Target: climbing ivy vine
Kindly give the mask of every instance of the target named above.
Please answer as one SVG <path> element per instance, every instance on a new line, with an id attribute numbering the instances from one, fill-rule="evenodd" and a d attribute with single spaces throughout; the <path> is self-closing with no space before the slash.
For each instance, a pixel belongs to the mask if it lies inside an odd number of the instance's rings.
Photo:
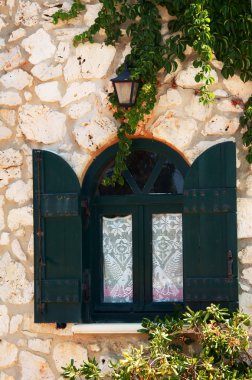
<path id="1" fill-rule="evenodd" d="M 100 0 L 102 7 L 94 23 L 87 31 L 75 36 L 73 42 L 75 46 L 86 41 L 93 42 L 95 35 L 102 29 L 106 31 L 105 43 L 114 45 L 122 36 L 122 27 L 126 27 L 126 33 L 130 39 L 131 51 L 127 58 L 132 79 L 140 80 L 140 88 L 136 104 L 128 109 L 120 107 L 114 93 L 109 97 L 114 111 L 114 117 L 121 123 L 118 130 L 119 148 L 116 158 L 114 172 L 111 177 L 105 180 L 105 185 L 113 185 L 117 182 L 123 184 L 124 180 L 122 173 L 126 167 L 126 159 L 130 153 L 131 141 L 129 136 L 134 134 L 139 123 L 144 122 L 154 107 L 157 94 L 157 76 L 159 71 L 164 68 L 168 74 L 177 70 L 177 60 L 184 61 L 186 45 L 193 47 L 196 53 L 196 57 L 192 65 L 200 70 L 194 79 L 201 84 L 200 93 L 200 101 L 204 104 L 214 101 L 214 94 L 208 89 L 214 82 L 211 72 L 210 62 L 214 54 L 217 60 L 223 61 L 222 76 L 227 79 L 237 73 L 244 82 L 252 79 L 252 29 L 251 2 L 247 0 L 223 0 L 219 2 L 215 0 Z M 72 7 L 69 12 L 57 11 L 53 16 L 53 22 L 57 23 L 59 19 L 67 20 L 75 16 L 86 7 L 80 0 L 74 0 Z M 176 17 L 168 23 L 170 34 L 168 38 L 163 39 L 161 32 L 162 21 L 160 15 L 159 6 L 165 7 L 169 14 Z M 244 144 L 250 147 L 251 141 L 248 145 L 248 134 L 244 136 Z M 247 158 L 252 161 L 252 147 L 248 154 Z M 249 118 L 245 117 L 242 121 L 244 128 Z M 118 68 L 118 72 L 123 71 L 123 65 Z"/>

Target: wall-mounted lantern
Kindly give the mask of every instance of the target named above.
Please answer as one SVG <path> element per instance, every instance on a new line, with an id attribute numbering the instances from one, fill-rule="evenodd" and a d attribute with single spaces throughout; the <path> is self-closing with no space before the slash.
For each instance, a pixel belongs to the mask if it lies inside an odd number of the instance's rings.
<path id="1" fill-rule="evenodd" d="M 130 77 L 130 72 L 127 66 L 126 66 L 124 71 L 115 78 L 111 80 L 113 84 L 118 100 L 119 104 L 124 107 L 130 107 L 134 105 L 135 104 L 139 86 L 139 81 L 132 80 Z"/>

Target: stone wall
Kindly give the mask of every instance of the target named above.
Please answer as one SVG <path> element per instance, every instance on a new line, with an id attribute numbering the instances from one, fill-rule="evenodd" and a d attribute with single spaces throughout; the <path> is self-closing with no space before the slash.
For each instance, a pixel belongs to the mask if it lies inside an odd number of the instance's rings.
<path id="1" fill-rule="evenodd" d="M 116 336 L 112 339 L 105 335 L 74 335 L 69 324 L 65 330 L 57 330 L 54 325 L 37 325 L 33 323 L 33 282 L 32 183 L 31 150 L 35 148 L 52 150 L 69 162 L 81 180 L 93 159 L 104 149 L 116 140 L 117 126 L 108 103 L 108 94 L 111 90 L 110 78 L 114 76 L 116 69 L 130 50 L 126 36 L 116 47 L 103 45 L 103 33 L 97 36 L 95 44 L 86 43 L 74 49 L 71 42 L 74 35 L 91 25 L 101 6 L 96 1 L 86 0 L 87 12 L 66 23 L 52 24 L 50 17 L 62 4 L 62 0 L 0 0 L 0 147 L 0 300 L 0 380 L 13 380 L 58 379 L 63 365 L 74 356 L 78 362 L 94 355 L 103 367 L 107 368 L 108 358 L 119 354 L 122 348 L 143 338 L 138 335 Z M 228 140 L 237 141 L 238 228 L 240 271 L 240 306 L 252 316 L 252 179 L 251 168 L 245 161 L 245 151 L 242 145 L 239 118 L 243 111 L 244 103 L 252 92 L 252 82 L 244 84 L 237 76 L 224 81 L 220 73 L 222 63 L 212 60 L 212 73 L 216 80 L 213 89 L 216 95 L 215 103 L 205 107 L 198 102 L 199 85 L 193 80 L 197 71 L 192 65 L 194 54 L 190 47 L 186 52 L 186 61 L 179 65 L 176 73 L 166 75 L 161 71 L 159 81 L 159 95 L 155 109 L 145 124 L 140 125 L 135 136 L 155 138 L 175 147 L 191 162 L 202 152 L 216 143 Z M 164 36 L 168 36 L 167 22 L 170 16 L 160 7 L 164 23 L 162 30 Z M 64 9 L 69 9 L 72 1 L 68 0 L 63 3 Z"/>

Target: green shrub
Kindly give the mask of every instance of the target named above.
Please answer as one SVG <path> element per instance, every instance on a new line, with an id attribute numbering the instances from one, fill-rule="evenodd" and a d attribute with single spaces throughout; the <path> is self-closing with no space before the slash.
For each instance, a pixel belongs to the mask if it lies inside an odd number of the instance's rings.
<path id="1" fill-rule="evenodd" d="M 188 379 L 193 380 L 215 380 L 252 379 L 252 357 L 248 351 L 248 336 L 245 326 L 250 326 L 249 316 L 238 311 L 234 313 L 229 313 L 228 309 L 223 309 L 213 304 L 204 310 L 194 312 L 188 307 L 182 318 L 168 317 L 164 320 L 157 318 L 153 321 L 143 319 L 141 332 L 149 335 L 149 342 L 145 347 L 131 347 L 130 351 L 123 354 L 122 358 L 111 365 L 111 372 L 107 375 L 102 374 L 95 359 L 89 360 L 78 368 L 74 364 L 74 360 L 64 369 L 63 376 L 71 380 L 80 379 L 87 379 L 98 380 L 106 376 L 114 380 L 155 380 L 159 379 L 170 380 Z"/>

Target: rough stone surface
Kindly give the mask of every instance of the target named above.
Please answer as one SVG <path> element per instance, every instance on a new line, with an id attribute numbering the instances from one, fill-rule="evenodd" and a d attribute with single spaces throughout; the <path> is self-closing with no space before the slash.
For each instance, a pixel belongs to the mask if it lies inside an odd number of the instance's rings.
<path id="1" fill-rule="evenodd" d="M 32 198 L 32 180 L 28 180 L 27 184 L 23 180 L 18 180 L 10 185 L 7 190 L 6 193 L 6 197 L 9 201 L 13 201 L 21 205 L 25 203 Z"/>
<path id="2" fill-rule="evenodd" d="M 166 101 L 167 107 L 171 107 L 178 106 L 182 103 L 182 98 L 178 90 L 174 89 L 170 88 L 172 89 L 168 89 L 166 95 Z"/>
<path id="3" fill-rule="evenodd" d="M 55 143 L 61 141 L 64 137 L 66 132 L 66 128 L 65 124 L 66 116 L 59 112 L 42 105 L 33 105 L 27 104 L 20 108 L 19 113 L 19 125 L 21 132 L 25 135 L 28 140 L 31 140 L 44 143 L 45 144 L 50 144 Z"/>
<path id="4" fill-rule="evenodd" d="M 12 167 L 19 166 L 22 164 L 22 156 L 19 151 L 12 148 L 11 148 L 4 150 L 0 151 L 0 168 L 8 168 Z"/>
<path id="5" fill-rule="evenodd" d="M 169 142 L 173 145 L 180 149 L 186 148 L 190 143 L 197 129 L 197 125 L 196 121 L 192 119 L 188 119 L 178 118 L 173 115 L 173 113 L 167 113 L 164 117 L 162 116 L 154 123 L 150 130 L 153 134 L 153 136 L 164 140 Z"/>
<path id="6" fill-rule="evenodd" d="M 49 354 L 50 352 L 51 347 L 52 339 L 44 339 L 46 340 L 38 339 L 30 339 L 28 342 L 28 348 L 34 351 L 40 352 L 42 353 Z"/>
<path id="7" fill-rule="evenodd" d="M 13 377 L 8 375 L 3 372 L 0 372 L 0 380 L 15 380 Z"/>
<path id="8" fill-rule="evenodd" d="M 0 117 L 8 126 L 13 127 L 15 126 L 16 118 L 16 112 L 15 110 L 5 109 L 0 109 Z"/>
<path id="9" fill-rule="evenodd" d="M 239 120 L 240 119 L 236 118 L 229 119 L 223 116 L 217 115 L 216 114 L 206 125 L 203 134 L 206 135 L 217 135 L 215 136 L 222 135 L 231 135 L 235 133 L 238 129 L 240 124 L 239 125 Z"/>
<path id="10" fill-rule="evenodd" d="M 252 267 L 248 268 L 247 268 L 242 271 L 242 278 L 248 281 L 249 284 L 252 285 Z"/>
<path id="11" fill-rule="evenodd" d="M 65 62 L 68 58 L 70 53 L 70 44 L 67 42 L 61 41 L 58 46 L 55 55 L 54 60 L 57 62 L 61 63 Z"/>
<path id="12" fill-rule="evenodd" d="M 102 4 L 100 3 L 96 4 L 91 4 L 86 6 L 86 12 L 84 16 L 84 22 L 86 26 L 90 27 L 94 22 L 98 15 L 98 13 L 101 9 L 102 8 Z"/>
<path id="13" fill-rule="evenodd" d="M 51 65 L 47 62 L 41 62 L 33 67 L 31 71 L 31 72 L 34 76 L 42 81 L 46 81 L 60 77 L 62 74 L 62 65 L 59 64 L 55 66 Z"/>
<path id="14" fill-rule="evenodd" d="M 4 212 L 3 207 L 5 202 L 4 201 L 4 196 L 2 195 L 0 195 L 0 231 L 2 231 L 5 227 Z"/>
<path id="15" fill-rule="evenodd" d="M 9 253 L 5 252 L 0 259 L 0 297 L 3 302 L 7 302 L 11 304 L 15 304 L 17 305 L 29 303 L 32 299 L 33 295 L 33 283 L 28 282 L 26 278 L 25 269 L 21 263 L 15 262 L 12 260 Z"/>
<path id="16" fill-rule="evenodd" d="M 51 82 L 45 83 L 35 86 L 35 91 L 37 95 L 41 101 L 50 102 L 56 102 L 61 100 L 61 94 L 59 90 L 59 84 L 57 81 L 53 81 Z"/>
<path id="17" fill-rule="evenodd" d="M 18 315 L 14 315 L 11 319 L 10 324 L 10 334 L 13 334 L 17 332 L 23 320 L 23 316 L 20 314 L 16 314 Z"/>
<path id="18" fill-rule="evenodd" d="M 11 244 L 11 246 L 12 252 L 17 259 L 21 261 L 26 261 L 26 256 L 22 248 L 18 239 L 14 239 Z"/>
<path id="19" fill-rule="evenodd" d="M 237 97 L 242 99 L 245 103 L 251 95 L 252 89 L 252 82 L 250 81 L 244 83 L 237 74 L 232 77 L 227 80 L 225 79 L 224 78 L 223 83 L 228 91 L 228 92 Z"/>
<path id="20" fill-rule="evenodd" d="M 1 91 L 0 94 L 0 107 L 1 105 L 6 106 L 14 106 L 21 105 L 22 103 L 22 99 L 19 94 L 18 92 L 10 91 Z"/>
<path id="21" fill-rule="evenodd" d="M 252 265 L 252 246 L 250 245 L 247 246 L 239 252 L 239 259 L 240 261 L 243 265 L 248 264 Z"/>
<path id="22" fill-rule="evenodd" d="M 27 252 L 30 257 L 33 257 L 34 253 L 34 237 L 32 233 L 27 247 Z"/>
<path id="23" fill-rule="evenodd" d="M 0 245 L 4 246 L 9 244 L 10 240 L 10 233 L 6 232 L 2 232 L 0 236 Z"/>
<path id="24" fill-rule="evenodd" d="M 19 28 L 15 30 L 11 33 L 11 34 L 9 38 L 8 42 L 12 42 L 17 40 L 21 38 L 26 36 L 26 30 L 23 28 Z"/>
<path id="25" fill-rule="evenodd" d="M 244 292 L 240 295 L 239 300 L 239 305 L 240 309 L 247 313 L 251 315 L 252 313 L 252 293 L 246 293 Z"/>
<path id="26" fill-rule="evenodd" d="M 186 151 L 186 157 L 190 160 L 188 161 L 192 162 L 202 153 L 209 148 L 219 143 L 222 143 L 226 141 L 235 141 L 234 138 L 223 138 L 213 141 L 202 141 L 195 145 L 194 148 Z"/>
<path id="27" fill-rule="evenodd" d="M 23 226 L 32 226 L 33 224 L 33 211 L 31 206 L 24 206 L 26 207 L 18 208 L 10 210 L 8 217 L 8 226 L 12 231 L 17 229 Z"/>
<path id="28" fill-rule="evenodd" d="M 193 96 L 189 105 L 185 107 L 185 110 L 188 115 L 200 121 L 205 121 L 210 118 L 213 110 L 213 104 L 205 105 L 199 102 L 200 98 L 199 96 Z"/>
<path id="29" fill-rule="evenodd" d="M 82 125 L 75 128 L 73 132 L 75 138 L 78 144 L 83 148 L 91 151 L 95 151 L 105 144 L 110 140 L 116 136 L 117 129 L 113 121 L 112 121 L 106 117 L 101 118 L 97 118 L 93 120 L 89 123 L 85 123 Z"/>
<path id="30" fill-rule="evenodd" d="M 246 187 L 246 193 L 248 196 L 252 196 L 252 175 L 249 175 L 247 178 L 245 183 Z"/>
<path id="31" fill-rule="evenodd" d="M 11 180 L 21 178 L 21 171 L 19 167 L 10 167 L 6 169 L 1 169 L 1 164 L 0 166 L 0 188 L 2 188 L 8 184 Z M 1 161 L 1 156 L 0 158 L 0 163 Z"/>
<path id="32" fill-rule="evenodd" d="M 61 367 L 66 365 L 66 364 L 70 362 L 71 358 L 75 358 L 75 365 L 78 366 L 83 363 L 83 361 L 87 360 L 87 351 L 85 348 L 78 344 L 70 342 L 65 342 L 67 343 L 60 343 L 56 345 L 53 351 L 53 358 L 57 369 L 59 373 L 63 370 L 62 369 Z"/>
<path id="33" fill-rule="evenodd" d="M 15 68 L 19 67 L 25 63 L 25 60 L 21 53 L 21 51 L 19 47 L 17 46 L 12 48 L 11 47 L 8 51 L 1 53 L 0 54 L 0 71 L 2 70 L 9 71 Z"/>
<path id="34" fill-rule="evenodd" d="M 64 76 L 66 81 L 69 82 L 74 81 L 81 78 L 87 79 L 96 78 L 103 78 L 106 74 L 115 56 L 116 51 L 115 47 L 111 46 L 107 46 L 104 44 L 92 43 L 94 44 L 86 43 L 83 45 L 79 45 L 76 49 L 76 56 L 70 56 L 64 69 Z"/>
<path id="35" fill-rule="evenodd" d="M 21 69 L 16 69 L 4 75 L 0 78 L 0 82 L 2 83 L 5 88 L 14 88 L 18 90 L 21 90 L 28 86 L 30 87 L 32 85 L 33 81 L 33 80 L 32 76 L 28 74 L 28 73 Z"/>
<path id="36" fill-rule="evenodd" d="M 240 101 L 235 99 L 231 100 L 227 99 L 222 99 L 224 100 L 219 101 L 217 105 L 217 109 L 223 112 L 229 112 L 242 113 L 244 109 L 244 107 L 243 102 Z"/>
<path id="37" fill-rule="evenodd" d="M 0 343 L 0 369 L 2 369 L 10 367 L 14 365 L 17 359 L 17 355 L 18 351 L 16 346 L 13 344 L 5 340 L 1 340 Z"/>
<path id="38" fill-rule="evenodd" d="M 29 61 L 33 64 L 37 64 L 40 62 L 52 57 L 54 55 L 56 48 L 54 44 L 52 44 L 50 35 L 45 31 L 42 29 L 38 29 L 35 33 L 31 35 L 27 38 L 22 41 L 22 47 L 30 54 Z"/>
<path id="39" fill-rule="evenodd" d="M 68 110 L 68 115 L 73 119 L 78 119 L 90 112 L 92 108 L 92 106 L 89 102 L 85 101 L 82 101 L 82 102 L 71 104 Z"/>
<path id="40" fill-rule="evenodd" d="M 177 85 L 182 87 L 183 88 L 199 88 L 202 86 L 203 82 L 197 82 L 195 81 L 195 77 L 198 73 L 200 70 L 200 68 L 194 68 L 192 64 L 191 64 L 185 69 L 180 71 L 177 75 L 175 80 Z M 219 82 L 218 81 L 218 76 L 215 70 L 212 69 L 210 75 L 215 79 L 215 83 Z"/>
<path id="41" fill-rule="evenodd" d="M 43 358 L 26 351 L 22 351 L 19 356 L 19 364 L 21 368 L 21 376 L 20 380 L 55 380 L 55 377 L 46 360 Z"/>
<path id="42" fill-rule="evenodd" d="M 95 84 L 90 82 L 85 82 L 81 83 L 77 82 L 74 82 L 68 87 L 66 92 L 61 101 L 61 107 L 64 107 L 69 104 L 75 101 L 77 101 L 95 92 L 96 88 Z"/>
<path id="43" fill-rule="evenodd" d="M 250 199 L 242 198 L 238 198 L 237 201 L 237 215 L 238 233 L 238 237 L 239 239 L 250 238 L 252 237 L 252 214 L 251 201 Z"/>
<path id="44" fill-rule="evenodd" d="M 4 305 L 0 305 L 0 335 L 1 337 L 7 334 L 9 330 L 9 321 L 8 308 Z"/>
<path id="45" fill-rule="evenodd" d="M 39 14 L 41 9 L 37 2 L 24 0 L 19 0 L 19 4 L 15 17 L 15 23 L 18 27 L 21 24 L 25 26 L 30 27 L 35 25 L 38 24 L 39 20 Z"/>
<path id="46" fill-rule="evenodd" d="M 86 154 L 80 154 L 76 152 L 72 153 L 68 153 L 62 154 L 61 155 L 72 167 L 79 178 L 81 178 L 87 165 L 90 160 L 90 155 Z"/>
<path id="47" fill-rule="evenodd" d="M 0 120 L 0 142 L 6 140 L 10 139 L 12 135 L 12 132 L 10 128 L 7 128 Z"/>

